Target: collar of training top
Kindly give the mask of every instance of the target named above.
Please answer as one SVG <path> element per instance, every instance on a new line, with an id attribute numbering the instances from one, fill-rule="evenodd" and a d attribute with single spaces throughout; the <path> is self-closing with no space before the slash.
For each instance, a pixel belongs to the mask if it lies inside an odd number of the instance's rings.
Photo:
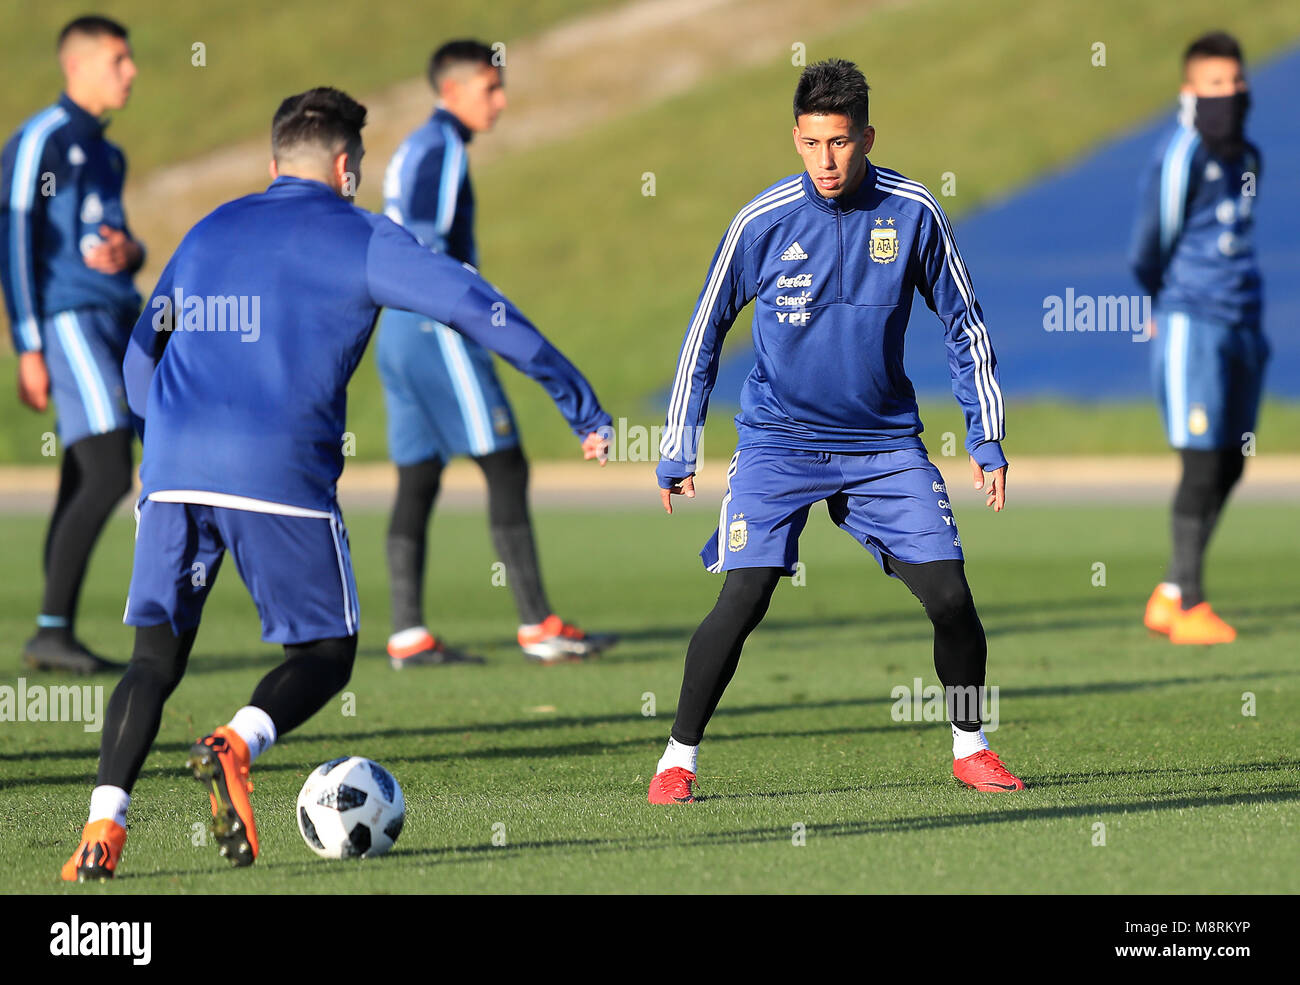
<path id="1" fill-rule="evenodd" d="M 287 175 L 281 175 L 272 181 L 267 190 L 268 194 L 273 192 L 287 194 L 300 193 L 304 194 L 315 193 L 325 193 L 332 197 L 337 197 L 338 193 L 328 185 L 319 180 Z"/>
<path id="2" fill-rule="evenodd" d="M 806 169 L 801 177 L 802 187 L 806 198 L 823 211 L 845 213 L 874 207 L 879 196 L 875 190 L 876 170 L 868 158 L 866 170 L 858 187 L 850 195 L 843 195 L 830 200 L 820 194 Z"/>
<path id="3" fill-rule="evenodd" d="M 74 136 L 101 136 L 109 121 L 108 119 L 101 120 L 90 113 L 74 101 L 65 93 L 60 93 L 59 104 L 69 116 L 69 125 Z"/>
<path id="4" fill-rule="evenodd" d="M 440 106 L 435 108 L 430 120 L 452 124 L 464 144 L 472 141 L 473 133 L 455 114 Z"/>

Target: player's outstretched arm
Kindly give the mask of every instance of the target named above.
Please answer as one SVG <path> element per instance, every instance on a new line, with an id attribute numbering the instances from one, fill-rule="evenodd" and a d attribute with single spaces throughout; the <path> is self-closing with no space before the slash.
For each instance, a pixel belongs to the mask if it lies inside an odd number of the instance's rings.
<path id="1" fill-rule="evenodd" d="M 411 234 L 383 216 L 369 216 L 374 228 L 367 255 L 367 279 L 375 305 L 417 312 L 450 327 L 497 354 L 541 385 L 548 393 L 577 436 L 583 440 L 584 459 L 606 460 L 612 422 L 585 376 L 504 296 L 469 266 L 421 245 Z"/>

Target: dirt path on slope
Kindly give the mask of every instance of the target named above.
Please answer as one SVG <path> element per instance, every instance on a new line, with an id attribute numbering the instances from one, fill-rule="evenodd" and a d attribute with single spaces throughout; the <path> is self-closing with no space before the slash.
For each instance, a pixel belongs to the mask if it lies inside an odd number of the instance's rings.
<path id="1" fill-rule="evenodd" d="M 496 132 L 475 139 L 471 153 L 473 162 L 488 161 L 573 136 L 609 120 L 684 93 L 713 77 L 792 55 L 792 45 L 832 33 L 839 25 L 865 17 L 880 0 L 825 0 L 815 5 L 792 6 L 788 0 L 638 0 L 558 25 L 531 38 L 506 43 L 505 57 L 510 104 Z M 134 230 L 150 247 L 149 261 L 138 280 L 146 294 L 181 237 L 202 216 L 229 199 L 266 187 L 270 137 L 260 136 L 127 181 L 126 206 Z M 434 100 L 417 64 L 412 66 L 413 78 L 376 93 L 354 94 L 368 106 L 367 151 L 359 204 L 372 209 L 379 205 L 383 170 L 399 142 L 430 114 Z M 266 93 L 267 119 L 284 94 Z"/>

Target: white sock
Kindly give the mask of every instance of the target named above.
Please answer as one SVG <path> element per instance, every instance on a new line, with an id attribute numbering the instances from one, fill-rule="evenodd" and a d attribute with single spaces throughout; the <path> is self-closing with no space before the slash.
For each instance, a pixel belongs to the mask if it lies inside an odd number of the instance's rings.
<path id="1" fill-rule="evenodd" d="M 670 737 L 664 754 L 659 761 L 656 770 L 657 774 L 674 767 L 682 767 L 693 774 L 697 773 L 698 745 L 687 745 L 679 743 Z"/>
<path id="2" fill-rule="evenodd" d="M 955 724 L 951 726 L 953 738 L 953 759 L 961 759 L 974 754 L 990 748 L 982 728 L 974 732 L 970 732 L 959 729 Z"/>
<path id="3" fill-rule="evenodd" d="M 131 798 L 130 794 L 120 787 L 108 785 L 100 785 L 93 788 L 90 805 L 88 824 L 105 819 L 110 819 L 125 828 L 126 814 Z"/>
<path id="4" fill-rule="evenodd" d="M 1158 585 L 1158 589 L 1166 598 L 1173 599 L 1181 599 L 1181 588 L 1176 584 L 1167 582 L 1163 582 Z"/>
<path id="5" fill-rule="evenodd" d="M 419 642 L 431 633 L 424 625 L 409 628 L 390 635 L 388 642 L 389 646 L 400 648 L 413 645 Z"/>
<path id="6" fill-rule="evenodd" d="M 248 748 L 250 765 L 262 753 L 273 745 L 277 737 L 275 726 L 267 713 L 261 709 L 253 706 L 245 706 L 238 711 L 227 726 L 243 739 Z"/>

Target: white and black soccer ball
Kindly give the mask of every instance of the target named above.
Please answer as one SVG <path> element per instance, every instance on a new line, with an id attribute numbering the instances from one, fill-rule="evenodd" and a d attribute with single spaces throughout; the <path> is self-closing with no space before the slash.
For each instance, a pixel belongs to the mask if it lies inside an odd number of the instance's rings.
<path id="1" fill-rule="evenodd" d="M 395 778 L 381 765 L 363 757 L 341 757 L 322 764 L 309 775 L 297 799 L 297 815 L 300 832 L 309 847 L 323 858 L 374 857 L 386 853 L 395 842 L 403 826 L 405 814 L 404 796 Z"/>

